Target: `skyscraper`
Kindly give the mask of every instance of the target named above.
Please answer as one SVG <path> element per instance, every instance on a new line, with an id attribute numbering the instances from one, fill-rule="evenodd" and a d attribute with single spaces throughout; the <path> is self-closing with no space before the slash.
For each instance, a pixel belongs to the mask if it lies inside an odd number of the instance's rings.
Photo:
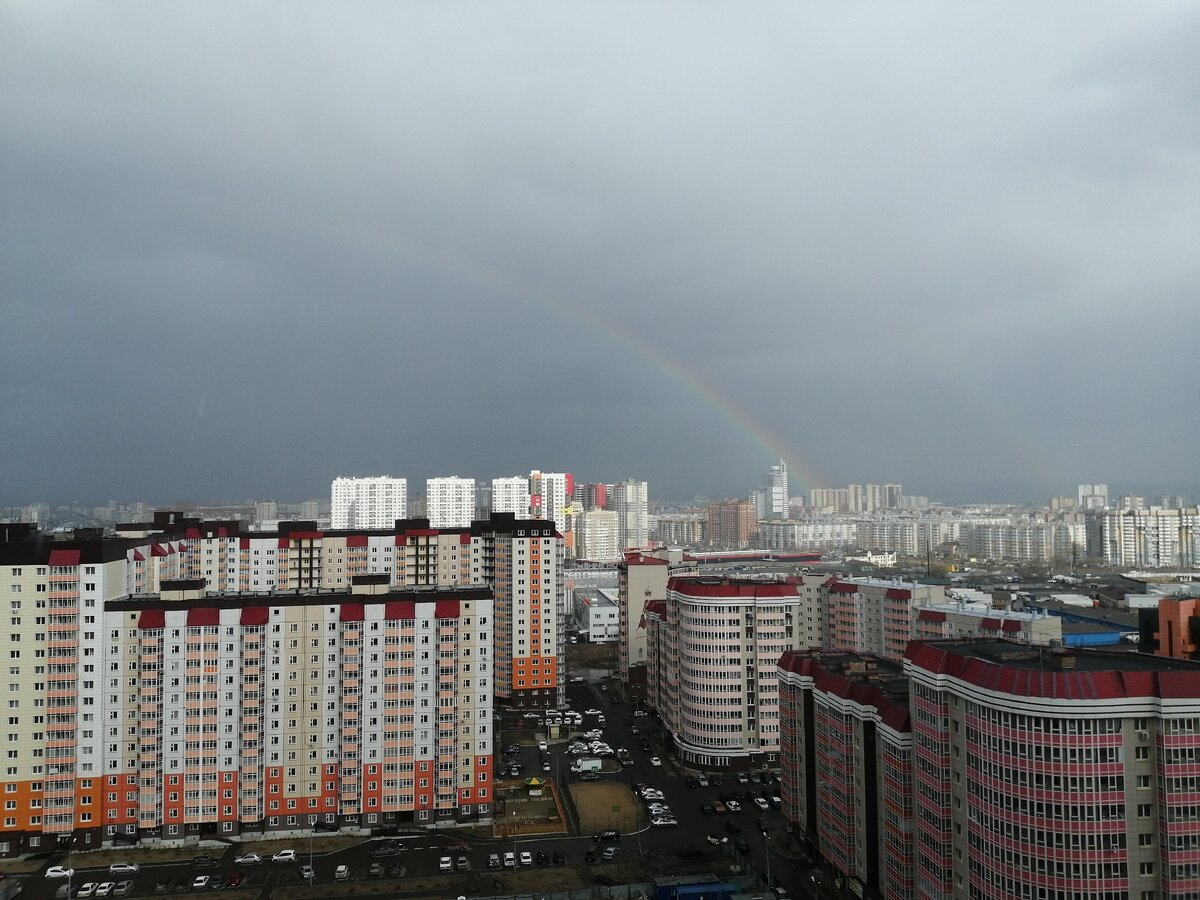
<path id="1" fill-rule="evenodd" d="M 782 457 L 776 465 L 772 465 L 763 480 L 763 488 L 758 494 L 758 518 L 763 519 L 787 519 L 789 515 L 789 501 L 787 467 Z"/>
<path id="2" fill-rule="evenodd" d="M 618 515 L 619 538 L 622 548 L 641 548 L 647 545 L 649 537 L 648 502 L 648 487 L 646 482 L 631 479 L 613 484 L 611 507 Z"/>
<path id="3" fill-rule="evenodd" d="M 530 500 L 530 513 L 536 518 L 553 520 L 558 531 L 564 535 L 571 530 L 567 511 L 574 487 L 573 476 L 568 473 L 544 473 L 534 469 L 529 476 L 528 489 Z"/>
<path id="4" fill-rule="evenodd" d="M 406 479 L 387 476 L 361 478 L 353 477 L 338 477 L 333 481 L 331 489 L 331 527 L 335 529 L 360 528 L 393 528 L 396 520 L 408 517 Z"/>
<path id="5" fill-rule="evenodd" d="M 426 497 L 426 506 L 431 528 L 446 528 L 469 527 L 475 515 L 475 480 L 471 478 L 463 478 L 454 476 L 427 478 Z"/>

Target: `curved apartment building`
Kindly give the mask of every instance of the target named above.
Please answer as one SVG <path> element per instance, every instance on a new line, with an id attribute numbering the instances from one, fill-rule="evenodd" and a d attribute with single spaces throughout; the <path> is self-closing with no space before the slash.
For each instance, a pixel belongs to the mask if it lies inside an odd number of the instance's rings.
<path id="1" fill-rule="evenodd" d="M 774 767 L 779 746 L 779 717 L 776 664 L 785 651 L 795 649 L 802 633 L 803 604 L 795 584 L 694 577 L 670 578 L 665 599 L 647 601 L 644 613 L 648 645 L 648 693 L 685 767 L 710 769 Z"/>

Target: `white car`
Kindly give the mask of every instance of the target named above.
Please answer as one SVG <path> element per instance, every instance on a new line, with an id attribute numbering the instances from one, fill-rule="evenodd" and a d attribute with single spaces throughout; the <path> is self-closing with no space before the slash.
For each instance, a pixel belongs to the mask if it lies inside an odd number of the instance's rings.
<path id="1" fill-rule="evenodd" d="M 649 761 L 652 766 L 658 767 L 662 765 L 662 761 L 660 757 L 652 756 Z"/>
<path id="2" fill-rule="evenodd" d="M 548 743 L 544 741 L 538 743 L 538 747 L 539 751 L 543 752 L 547 752 L 549 748 Z"/>
<path id="3" fill-rule="evenodd" d="M 69 878 L 74 876 L 74 869 L 61 866 L 50 866 L 45 873 L 45 877 L 50 879 Z"/>
<path id="4" fill-rule="evenodd" d="M 769 809 L 769 802 L 761 797 L 755 797 L 754 800 L 755 805 L 759 807 L 761 810 L 765 811 Z"/>
<path id="5" fill-rule="evenodd" d="M 651 825 L 655 827 L 671 827 L 679 825 L 677 821 L 673 816 L 664 816 L 660 817 L 651 817 Z"/>
<path id="6" fill-rule="evenodd" d="M 111 895 L 116 885 L 112 882 L 103 882 L 95 889 L 94 897 L 99 898 L 104 898 Z"/>
<path id="7" fill-rule="evenodd" d="M 524 714 L 523 718 L 528 719 L 541 719 L 541 714 L 534 712 L 530 712 Z"/>
<path id="8" fill-rule="evenodd" d="M 192 890 L 202 890 L 208 887 L 210 877 L 206 875 L 201 875 L 195 877 L 192 883 Z"/>
<path id="9" fill-rule="evenodd" d="M 516 866 L 516 855 L 512 852 L 505 852 L 503 862 L 505 868 L 512 868 Z"/>
<path id="10" fill-rule="evenodd" d="M 140 871 L 140 864 L 116 863 L 109 866 L 109 874 L 133 874 Z"/>
<path id="11" fill-rule="evenodd" d="M 728 800 L 725 805 L 728 811 L 734 813 L 740 812 L 742 808 L 739 802 L 734 800 Z"/>
<path id="12" fill-rule="evenodd" d="M 97 887 L 97 884 L 92 881 L 81 886 L 77 891 L 76 896 L 82 898 L 91 898 L 94 894 Z"/>
<path id="13" fill-rule="evenodd" d="M 263 863 L 263 856 L 252 852 L 235 857 L 234 861 L 236 865 L 257 865 Z"/>
<path id="14" fill-rule="evenodd" d="M 584 711 L 584 715 L 601 715 L 602 711 L 595 708 L 591 708 Z"/>
<path id="15" fill-rule="evenodd" d="M 451 857 L 447 856 L 442 856 L 439 860 L 439 871 L 452 871 L 453 867 L 453 862 Z"/>
<path id="16" fill-rule="evenodd" d="M 532 853 L 528 852 L 521 852 L 520 857 L 520 864 L 523 866 L 531 866 L 533 863 Z"/>
<path id="17" fill-rule="evenodd" d="M 291 849 L 285 849 L 279 851 L 272 856 L 272 863 L 294 863 L 297 859 L 295 850 Z"/>

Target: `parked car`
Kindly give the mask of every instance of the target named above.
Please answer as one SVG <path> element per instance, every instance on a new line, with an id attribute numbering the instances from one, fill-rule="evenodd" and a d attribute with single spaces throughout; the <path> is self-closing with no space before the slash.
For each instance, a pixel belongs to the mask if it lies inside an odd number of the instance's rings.
<path id="1" fill-rule="evenodd" d="M 224 888 L 225 884 L 224 876 L 218 873 L 210 877 L 209 886 L 208 886 L 210 890 L 220 890 Z"/>
<path id="2" fill-rule="evenodd" d="M 488 868 L 501 868 L 501 859 L 499 854 L 491 853 L 488 858 Z"/>
<path id="3" fill-rule="evenodd" d="M 164 893 L 168 892 L 175 887 L 175 881 L 172 879 L 168 879 L 155 883 L 153 890 L 157 893 Z"/>
<path id="4" fill-rule="evenodd" d="M 131 863 L 114 863 L 109 866 L 109 874 L 134 874 L 140 871 L 140 865 Z"/>
<path id="5" fill-rule="evenodd" d="M 313 867 L 309 865 L 302 865 L 299 870 L 299 875 L 302 880 L 308 882 L 314 881 L 316 876 Z"/>
<path id="6" fill-rule="evenodd" d="M 257 865 L 263 863 L 263 858 L 260 854 L 252 852 L 235 857 L 234 864 L 241 865 Z"/>
<path id="7" fill-rule="evenodd" d="M 227 885 L 232 888 L 237 887 L 243 883 L 244 879 L 244 875 L 239 872 L 235 872 L 227 879 Z"/>
<path id="8" fill-rule="evenodd" d="M 470 850 L 470 844 L 463 840 L 454 840 L 444 845 L 443 850 L 450 852 L 462 852 Z"/>
<path id="9" fill-rule="evenodd" d="M 727 808 L 723 802 L 719 800 L 712 800 L 711 805 L 714 812 L 718 814 L 724 814 L 727 810 Z"/>
<path id="10" fill-rule="evenodd" d="M 620 839 L 620 835 L 619 831 L 613 830 L 606 830 L 599 832 L 593 837 L 596 842 L 604 842 L 617 841 Z"/>
<path id="11" fill-rule="evenodd" d="M 78 890 L 75 897 L 88 898 L 93 896 L 97 887 L 97 884 L 93 882 L 89 882 L 82 885 Z"/>
<path id="12" fill-rule="evenodd" d="M 740 812 L 742 808 L 739 802 L 735 800 L 731 800 L 727 802 L 726 806 L 729 812 L 734 813 Z"/>
<path id="13" fill-rule="evenodd" d="M 199 875 L 194 878 L 191 886 L 193 890 L 202 890 L 206 889 L 210 880 L 210 877 L 206 875 Z"/>
<path id="14" fill-rule="evenodd" d="M 192 863 L 193 867 L 198 868 L 216 868 L 219 864 L 218 860 L 207 856 L 198 856 L 193 858 Z"/>
<path id="15" fill-rule="evenodd" d="M 375 862 L 369 865 L 368 870 L 368 877 L 382 877 L 384 873 L 384 867 L 382 863 Z"/>
<path id="16" fill-rule="evenodd" d="M 295 863 L 297 858 L 295 849 L 285 849 L 277 852 L 272 856 L 272 863 Z"/>
<path id="17" fill-rule="evenodd" d="M 335 869 L 334 878 L 335 881 L 348 881 L 350 876 L 348 865 L 340 865 Z"/>
<path id="18" fill-rule="evenodd" d="M 662 761 L 660 757 L 652 756 L 649 761 L 651 766 L 658 767 L 662 765 Z"/>
<path id="19" fill-rule="evenodd" d="M 526 851 L 520 853 L 520 864 L 523 866 L 531 866 L 533 863 L 532 853 Z"/>
<path id="20" fill-rule="evenodd" d="M 755 797 L 754 800 L 755 805 L 759 807 L 761 810 L 765 811 L 769 809 L 769 802 L 761 797 Z"/>
<path id="21" fill-rule="evenodd" d="M 45 877 L 49 879 L 72 878 L 74 874 L 74 869 L 61 866 L 50 866 L 45 873 Z"/>
<path id="22" fill-rule="evenodd" d="M 616 856 L 620 854 L 621 848 L 616 846 L 605 847 L 601 855 L 603 860 L 610 861 L 616 858 Z"/>
<path id="23" fill-rule="evenodd" d="M 516 868 L 516 857 L 514 852 L 504 852 L 504 868 Z"/>
<path id="24" fill-rule="evenodd" d="M 439 860 L 439 871 L 451 871 L 453 867 L 453 862 L 451 857 L 447 856 L 442 856 Z"/>
<path id="25" fill-rule="evenodd" d="M 115 887 L 115 883 L 111 882 L 105 882 L 98 885 L 95 890 L 94 897 L 99 898 L 104 898 L 110 896 Z"/>
<path id="26" fill-rule="evenodd" d="M 651 817 L 651 825 L 655 827 L 668 827 L 675 826 L 679 823 L 674 817 L 666 816 L 659 817 Z"/>
<path id="27" fill-rule="evenodd" d="M 467 871 L 470 867 L 469 859 L 465 856 L 460 856 L 456 858 L 455 867 L 457 871 Z"/>

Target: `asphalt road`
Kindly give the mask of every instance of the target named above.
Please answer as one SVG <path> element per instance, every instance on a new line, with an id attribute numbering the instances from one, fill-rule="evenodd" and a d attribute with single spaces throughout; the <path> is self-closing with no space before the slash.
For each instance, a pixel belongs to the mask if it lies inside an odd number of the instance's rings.
<path id="1" fill-rule="evenodd" d="M 747 800 L 741 813 L 702 815 L 699 807 L 731 791 L 759 793 L 763 785 L 740 785 L 728 777 L 721 786 L 689 788 L 671 762 L 652 718 L 631 718 L 632 708 L 594 683 L 568 685 L 569 704 L 573 710 L 601 709 L 607 719 L 603 739 L 612 746 L 630 749 L 635 764 L 602 778 L 634 785 L 642 781 L 660 789 L 680 822 L 677 827 L 652 828 L 642 806 L 642 827 L 635 833 L 620 836 L 621 860 L 627 862 L 642 856 L 669 860 L 663 852 L 694 848 L 711 854 L 714 874 L 727 874 L 733 864 L 749 868 L 765 878 L 768 874 L 795 896 L 818 896 L 810 865 L 786 858 L 770 848 L 786 826 L 780 811 L 762 812 Z M 566 866 L 587 873 L 585 854 L 595 846 L 592 831 L 609 827 L 608 822 L 588 821 L 585 813 L 578 836 L 521 840 L 471 840 L 467 849 L 447 849 L 461 839 L 449 832 L 371 839 L 345 849 L 325 852 L 320 834 L 311 843 L 315 884 L 333 883 L 336 867 L 347 865 L 352 881 L 374 880 L 367 875 L 370 863 L 381 862 L 386 870 L 397 864 L 404 867 L 406 877 L 441 874 L 440 857 L 467 858 L 469 871 L 458 871 L 451 892 L 486 894 L 491 887 L 488 867 L 489 855 L 526 851 L 564 854 Z M 267 900 L 273 887 L 302 884 L 299 867 L 310 862 L 310 841 L 300 836 L 288 845 L 297 852 L 297 863 L 238 866 L 233 861 L 242 851 L 238 844 L 222 850 L 196 850 L 196 856 L 207 855 L 219 859 L 215 868 L 196 868 L 188 862 L 148 863 L 135 875 L 110 875 L 106 867 L 87 867 L 85 854 L 75 854 L 73 886 L 130 879 L 135 883 L 131 897 L 157 896 L 155 886 L 168 880 L 174 883 L 169 893 L 194 893 L 189 887 L 196 875 L 244 875 L 243 888 L 258 889 L 260 900 Z M 543 773 L 537 743 L 529 743 L 536 733 L 519 714 L 507 713 L 497 743 L 497 750 L 519 738 L 526 776 L 536 774 L 558 779 L 566 795 L 573 780 L 564 741 L 550 744 L 551 773 Z M 50 900 L 62 882 L 43 878 L 41 870 L 23 879 L 28 900 Z M 405 846 L 394 855 L 384 858 L 371 857 L 371 851 L 387 841 L 400 841 Z M 759 817 L 765 815 L 771 836 L 765 839 L 758 827 Z M 593 716 L 584 716 L 584 726 L 569 732 L 595 728 Z M 641 739 L 649 735 L 651 752 L 640 750 Z M 137 848 L 130 848 L 127 861 L 138 862 Z M 727 841 L 715 846 L 705 839 L 710 835 Z M 651 766 L 650 756 L 662 757 L 663 766 Z M 749 846 L 744 854 L 735 847 L 739 839 Z M 403 881 L 394 881 L 396 894 L 404 893 Z"/>

